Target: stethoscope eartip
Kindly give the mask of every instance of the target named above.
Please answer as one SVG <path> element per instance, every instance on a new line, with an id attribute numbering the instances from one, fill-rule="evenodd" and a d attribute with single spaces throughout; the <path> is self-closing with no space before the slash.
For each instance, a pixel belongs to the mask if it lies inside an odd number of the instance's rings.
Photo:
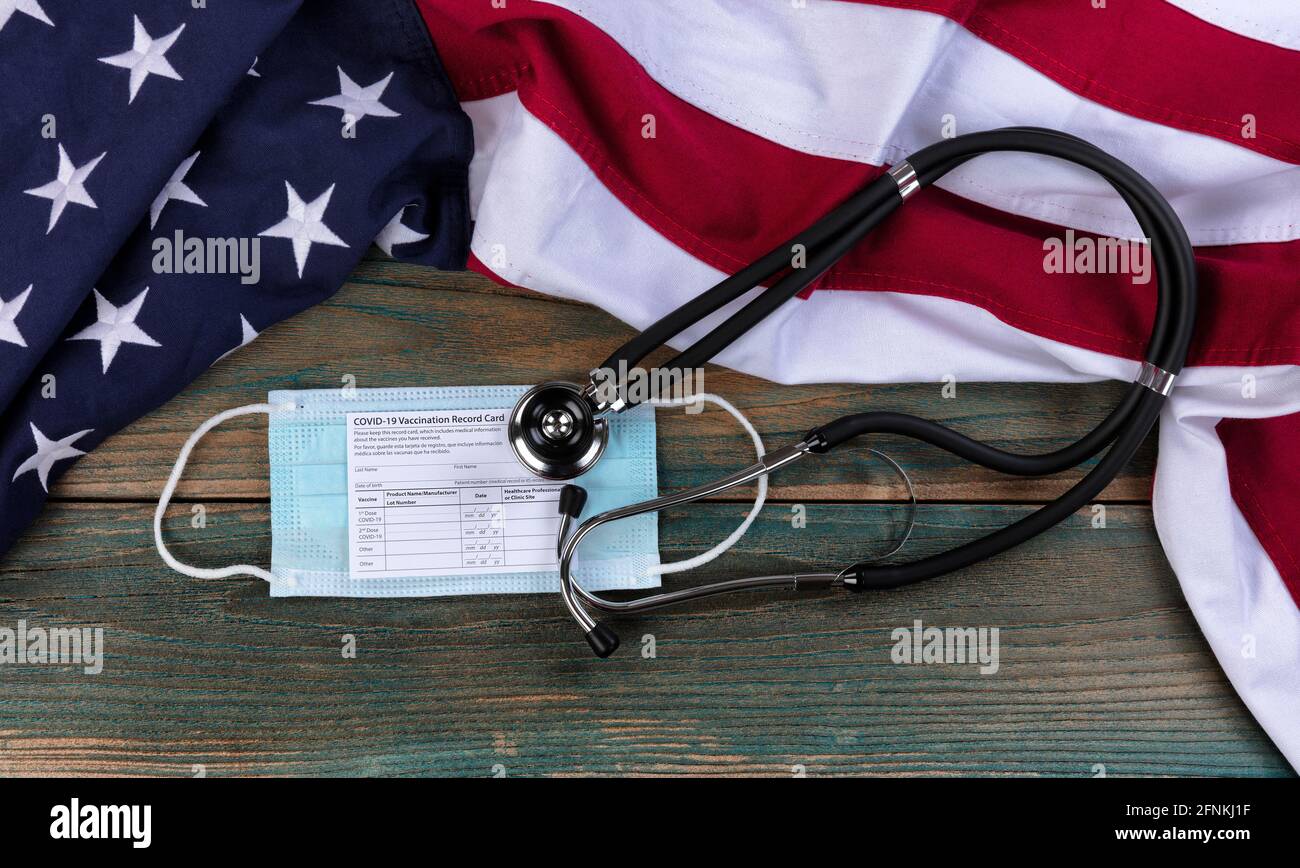
<path id="1" fill-rule="evenodd" d="M 620 644 L 619 637 L 604 622 L 596 622 L 592 628 L 585 634 L 588 643 L 596 655 L 601 658 L 606 658 L 612 655 L 618 648 Z"/>
<path id="2" fill-rule="evenodd" d="M 578 518 L 585 506 L 588 494 L 583 487 L 571 483 L 563 486 L 560 492 L 558 506 L 560 514 L 574 520 Z"/>

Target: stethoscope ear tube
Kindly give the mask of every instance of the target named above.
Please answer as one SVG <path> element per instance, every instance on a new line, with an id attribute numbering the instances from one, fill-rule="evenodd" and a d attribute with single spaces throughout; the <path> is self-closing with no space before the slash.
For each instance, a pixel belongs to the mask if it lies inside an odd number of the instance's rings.
<path id="1" fill-rule="evenodd" d="M 1150 243 L 1157 276 L 1157 309 L 1144 359 L 1160 369 L 1176 375 L 1182 370 L 1195 326 L 1197 303 L 1197 281 L 1194 251 L 1182 223 L 1163 195 L 1142 175 L 1123 162 L 1078 137 L 1055 130 L 1030 127 L 1014 127 L 964 135 L 938 142 L 908 157 L 906 162 L 913 166 L 921 185 L 926 187 L 975 156 L 998 151 L 1033 153 L 1064 160 L 1089 169 L 1103 177 L 1129 206 Z"/>
<path id="2" fill-rule="evenodd" d="M 789 270 L 785 282 L 766 291 L 771 294 L 761 306 L 751 308 L 743 319 L 750 324 L 740 329 L 740 319 L 723 331 L 717 330 L 692 347 L 687 362 L 699 357 L 698 365 L 710 359 L 756 321 L 754 315 L 760 311 L 774 309 L 820 277 L 838 255 L 822 268 L 811 260 L 805 268 L 791 270 L 796 249 L 805 250 L 810 256 L 838 237 L 846 241 L 845 251 L 901 204 L 895 186 L 886 175 L 865 186 L 815 223 L 770 250 L 761 257 L 655 322 L 615 351 L 601 366 L 608 370 L 617 371 L 631 368 L 671 339 L 775 276 Z M 696 363 L 683 364 L 681 357 L 665 367 L 694 367 Z"/>
<path id="3" fill-rule="evenodd" d="M 1037 455 L 1027 455 L 1005 451 L 973 439 L 933 421 L 907 414 L 888 412 L 869 412 L 848 415 L 809 430 L 804 438 L 812 452 L 824 453 L 858 437 L 881 434 L 904 436 L 927 443 L 969 461 L 1002 473 L 1021 476 L 1039 476 L 1052 474 L 1074 467 L 1098 454 L 1114 441 L 1148 390 L 1135 382 L 1104 421 L 1073 444 L 1053 452 Z"/>
<path id="4" fill-rule="evenodd" d="M 912 584 L 962 569 L 1006 551 L 1048 530 L 1091 502 L 1114 478 L 1131 459 L 1154 425 L 1164 402 L 1164 396 L 1146 389 L 1127 425 L 1103 458 L 1085 477 L 1057 499 L 1010 525 L 971 542 L 930 557 L 904 564 L 885 565 L 870 563 L 857 564 L 845 574 L 844 587 L 854 591 L 892 589 Z"/>

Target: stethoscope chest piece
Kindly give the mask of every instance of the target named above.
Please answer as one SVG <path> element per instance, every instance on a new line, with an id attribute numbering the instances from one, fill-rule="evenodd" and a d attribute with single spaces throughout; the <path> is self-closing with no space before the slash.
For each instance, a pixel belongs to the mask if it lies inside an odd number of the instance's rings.
<path id="1" fill-rule="evenodd" d="M 581 387 L 574 383 L 554 381 L 541 384 L 531 389 L 520 398 L 512 412 L 508 425 L 508 436 L 511 447 L 519 461 L 536 476 L 552 480 L 566 480 L 576 478 L 591 468 L 601 456 L 608 442 L 609 430 L 605 419 L 597 417 L 594 406 Z"/>

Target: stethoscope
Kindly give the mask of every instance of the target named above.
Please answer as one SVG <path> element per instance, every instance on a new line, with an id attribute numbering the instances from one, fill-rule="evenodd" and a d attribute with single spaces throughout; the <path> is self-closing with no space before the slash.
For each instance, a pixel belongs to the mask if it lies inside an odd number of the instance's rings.
<path id="1" fill-rule="evenodd" d="M 635 404 L 621 390 L 596 381 L 595 371 L 627 371 L 675 336 L 766 281 L 776 279 L 753 299 L 664 366 L 682 372 L 700 367 L 827 271 L 865 235 L 921 189 L 979 154 L 1011 150 L 1056 157 L 1093 170 L 1118 191 L 1145 230 L 1158 274 L 1157 308 L 1143 363 L 1127 394 L 1102 422 L 1074 444 L 1044 455 L 1022 455 L 997 449 L 927 419 L 891 412 L 856 413 L 813 428 L 797 442 L 768 453 L 750 467 L 703 485 L 611 510 L 583 520 L 575 529 L 587 492 L 572 483 L 561 491 L 557 546 L 562 599 L 598 657 L 609 657 L 619 645 L 617 634 L 588 610 L 629 616 L 696 599 L 745 590 L 890 590 L 958 570 L 1001 553 L 1044 532 L 1085 506 L 1122 470 L 1151 430 L 1181 370 L 1196 321 L 1196 276 L 1193 249 L 1176 214 L 1159 192 L 1135 170 L 1080 138 L 1043 128 L 1007 128 L 955 137 L 919 150 L 853 195 L 824 218 L 634 336 L 593 372 L 591 383 L 546 382 L 530 390 L 516 403 L 508 424 L 510 445 L 520 462 L 534 474 L 552 480 L 570 480 L 589 470 L 603 453 L 610 435 L 608 417 Z M 611 601 L 585 590 L 571 576 L 577 546 L 600 525 L 718 495 L 866 434 L 907 435 L 1002 473 L 1033 477 L 1067 470 L 1110 448 L 1090 472 L 1057 499 L 1003 529 L 942 553 L 904 564 L 881 564 L 874 557 L 836 570 L 744 577 L 629 600 Z M 792 251 L 802 251 L 805 267 L 792 268 Z"/>

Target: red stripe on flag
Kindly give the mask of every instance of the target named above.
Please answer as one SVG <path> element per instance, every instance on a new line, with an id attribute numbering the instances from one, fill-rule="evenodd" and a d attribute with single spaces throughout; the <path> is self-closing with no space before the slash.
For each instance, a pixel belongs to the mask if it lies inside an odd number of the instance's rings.
<path id="1" fill-rule="evenodd" d="M 1085 0 L 1076 3 L 1006 0 L 850 0 L 856 3 L 910 9 L 943 15 L 1083 97 L 1138 118 L 1215 137 L 1291 163 L 1300 163 L 1300 53 L 1239 35 L 1198 18 L 1162 0 L 1118 0 L 1098 9 Z M 1255 138 L 1242 136 L 1247 114 L 1257 119 Z"/>
<path id="2" fill-rule="evenodd" d="M 420 0 L 454 80 L 480 96 L 514 78 L 525 107 L 562 137 L 631 211 L 682 249 L 721 271 L 732 272 L 815 220 L 865 182 L 881 174 L 880 168 L 797 152 L 733 126 L 681 100 L 657 84 L 632 57 L 598 28 L 565 10 L 540 4 L 512 4 L 503 11 Z M 1041 336 L 1117 356 L 1140 359 L 1154 308 L 1154 285 L 1136 286 L 1123 275 L 1045 274 L 1043 239 L 1063 236 L 1061 227 L 1011 215 L 932 188 L 909 204 L 823 278 L 821 287 L 899 291 L 950 298 L 980 306 L 1010 325 Z M 1300 364 L 1300 242 L 1198 249 L 1202 298 L 1201 327 L 1189 363 L 1227 365 Z M 647 141 L 640 133 L 645 113 L 656 117 L 657 136 Z"/>
<path id="3" fill-rule="evenodd" d="M 1234 500 L 1253 530 L 1271 561 L 1278 570 L 1296 602 L 1300 605 L 1300 512 L 1300 413 L 1267 419 L 1238 419 L 1221 421 L 1216 428 L 1226 452 L 1230 487 Z"/>

